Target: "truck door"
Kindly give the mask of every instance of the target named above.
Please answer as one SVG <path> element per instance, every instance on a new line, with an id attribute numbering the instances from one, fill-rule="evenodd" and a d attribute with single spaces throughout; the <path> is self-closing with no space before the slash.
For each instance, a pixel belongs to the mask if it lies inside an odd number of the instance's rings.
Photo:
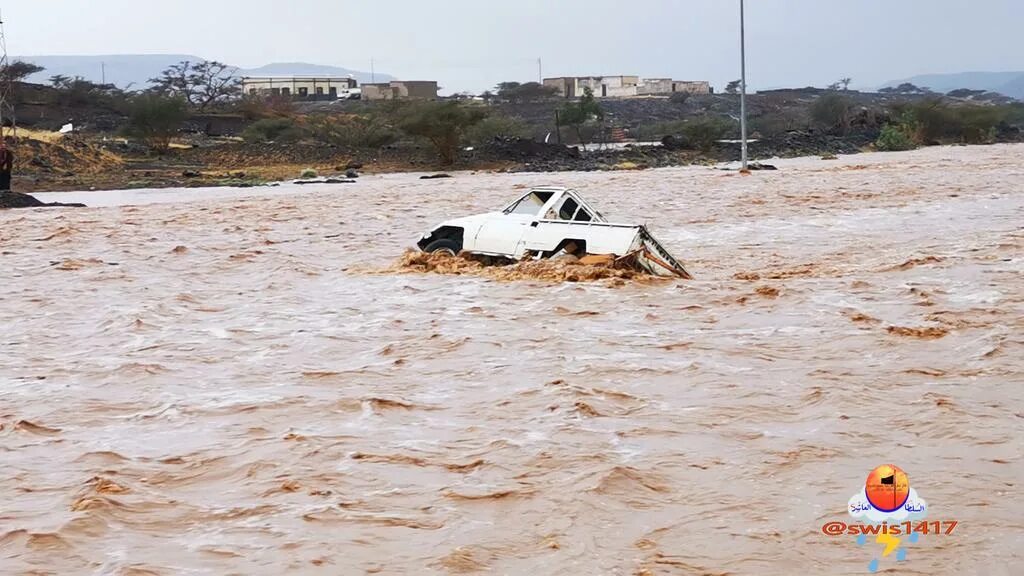
<path id="1" fill-rule="evenodd" d="M 535 220 L 536 216 L 517 214 L 505 214 L 490 219 L 481 227 L 476 237 L 474 252 L 479 252 L 510 257 L 519 256 L 519 246 L 524 234 L 531 222 Z"/>
<path id="2" fill-rule="evenodd" d="M 521 242 L 530 225 L 537 220 L 539 212 L 551 199 L 553 193 L 542 191 L 531 191 L 507 208 L 504 212 L 491 215 L 479 230 L 472 251 L 517 258 L 522 252 Z"/>

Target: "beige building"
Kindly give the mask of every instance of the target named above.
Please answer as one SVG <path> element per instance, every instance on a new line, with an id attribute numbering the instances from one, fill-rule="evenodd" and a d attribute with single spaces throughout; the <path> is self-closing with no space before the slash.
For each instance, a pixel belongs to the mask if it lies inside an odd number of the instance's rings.
<path id="1" fill-rule="evenodd" d="M 710 84 L 705 81 L 678 81 L 670 79 L 640 79 L 639 76 L 621 76 L 560 77 L 543 79 L 543 85 L 556 89 L 558 95 L 568 98 L 582 97 L 586 88 L 590 88 L 596 98 L 618 97 L 623 98 L 642 96 L 667 96 L 677 92 L 685 92 L 697 94 L 711 94 Z"/>
<path id="2" fill-rule="evenodd" d="M 590 76 L 586 77 L 568 77 L 548 78 L 543 80 L 544 86 L 555 88 L 558 95 L 568 98 L 582 97 L 586 88 L 590 88 L 595 97 L 628 97 L 637 95 L 637 86 L 640 80 L 638 76 Z"/>
<path id="3" fill-rule="evenodd" d="M 659 79 L 645 79 L 638 87 L 638 95 L 642 96 L 651 95 L 668 95 L 681 92 L 695 94 L 711 94 L 711 87 L 708 81 L 680 81 L 664 78 Z"/>
<path id="4" fill-rule="evenodd" d="M 362 100 L 432 100 L 437 99 L 438 91 L 437 81 L 392 81 L 388 83 L 381 83 L 363 84 L 362 89 Z"/>
<path id="5" fill-rule="evenodd" d="M 242 77 L 242 86 L 243 94 L 250 96 L 270 97 L 275 96 L 288 97 L 299 100 L 335 100 L 348 97 L 359 86 L 355 79 L 347 77 L 318 77 L 290 76 L 288 77 Z"/>

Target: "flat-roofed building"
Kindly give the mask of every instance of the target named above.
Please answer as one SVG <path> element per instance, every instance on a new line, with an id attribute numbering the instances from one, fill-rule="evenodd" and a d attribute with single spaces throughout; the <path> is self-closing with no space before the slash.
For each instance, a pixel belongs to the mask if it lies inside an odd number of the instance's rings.
<path id="1" fill-rule="evenodd" d="M 350 77 L 278 76 L 265 76 L 261 77 L 242 77 L 242 93 L 249 96 L 266 97 L 286 97 L 298 100 L 333 100 L 349 98 L 358 86 L 357 80 Z"/>
<path id="2" fill-rule="evenodd" d="M 362 99 L 367 100 L 433 100 L 437 98 L 438 92 L 438 86 L 436 81 L 396 81 L 385 83 L 379 83 L 363 84 L 362 89 Z"/>
<path id="3" fill-rule="evenodd" d="M 555 89 L 557 94 L 566 98 L 577 98 L 582 96 L 588 87 L 597 98 L 627 98 L 641 96 L 667 96 L 679 92 L 698 94 L 711 94 L 711 87 L 708 81 L 679 81 L 668 78 L 642 79 L 633 75 L 622 75 L 618 76 L 597 76 L 545 78 L 543 82 L 544 86 Z"/>
<path id="4" fill-rule="evenodd" d="M 639 82 L 639 76 L 625 76 L 596 76 L 574 77 L 560 77 L 543 79 L 543 85 L 556 89 L 558 95 L 568 98 L 582 97 L 586 88 L 590 89 L 597 98 L 609 97 L 628 97 L 637 95 L 637 86 Z"/>

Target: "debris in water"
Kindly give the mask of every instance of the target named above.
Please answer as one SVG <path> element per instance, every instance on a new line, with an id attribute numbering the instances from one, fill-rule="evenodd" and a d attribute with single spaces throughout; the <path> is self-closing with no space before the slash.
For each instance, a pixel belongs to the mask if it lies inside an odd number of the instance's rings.
<path id="1" fill-rule="evenodd" d="M 613 261 L 606 265 L 586 265 L 577 260 L 530 260 L 518 262 L 495 262 L 487 257 L 482 257 L 463 253 L 457 256 L 441 252 L 427 253 L 409 250 L 402 257 L 393 271 L 443 274 L 450 275 L 475 275 L 501 281 L 537 280 L 556 283 L 569 282 L 586 282 L 611 279 L 657 281 L 662 278 L 637 270 L 626 263 Z"/>
<path id="2" fill-rule="evenodd" d="M 918 328 L 895 326 L 889 326 L 887 329 L 888 333 L 893 335 L 918 338 L 927 340 L 944 338 L 949 333 L 948 329 L 940 327 L 932 327 Z"/>

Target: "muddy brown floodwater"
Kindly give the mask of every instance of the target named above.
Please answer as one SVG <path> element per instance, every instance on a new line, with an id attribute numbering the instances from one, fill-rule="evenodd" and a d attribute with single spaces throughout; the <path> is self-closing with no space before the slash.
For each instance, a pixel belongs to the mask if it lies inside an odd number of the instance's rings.
<path id="1" fill-rule="evenodd" d="M 7 574 L 467 574 L 592 575 L 864 573 L 883 547 L 822 535 L 823 522 L 846 519 L 847 502 L 875 466 L 890 462 L 904 468 L 935 519 L 961 522 L 952 537 L 926 537 L 909 546 L 905 563 L 883 557 L 881 567 L 916 574 L 1020 574 L 1024 563 L 1024 442 L 1024 146 L 991 146 L 779 162 L 780 171 L 744 177 L 708 168 L 582 174 L 468 175 L 428 182 L 404 175 L 365 178 L 349 186 L 213 194 L 213 199 L 184 201 L 173 193 L 115 196 L 115 200 L 167 203 L 76 210 L 0 212 L 0 572 Z M 508 281 L 486 275 L 421 273 L 393 267 L 422 231 L 439 220 L 501 206 L 522 187 L 544 183 L 575 186 L 613 219 L 644 221 L 696 276 L 696 281 Z M 111 204 L 110 195 L 76 195 L 73 200 Z"/>

